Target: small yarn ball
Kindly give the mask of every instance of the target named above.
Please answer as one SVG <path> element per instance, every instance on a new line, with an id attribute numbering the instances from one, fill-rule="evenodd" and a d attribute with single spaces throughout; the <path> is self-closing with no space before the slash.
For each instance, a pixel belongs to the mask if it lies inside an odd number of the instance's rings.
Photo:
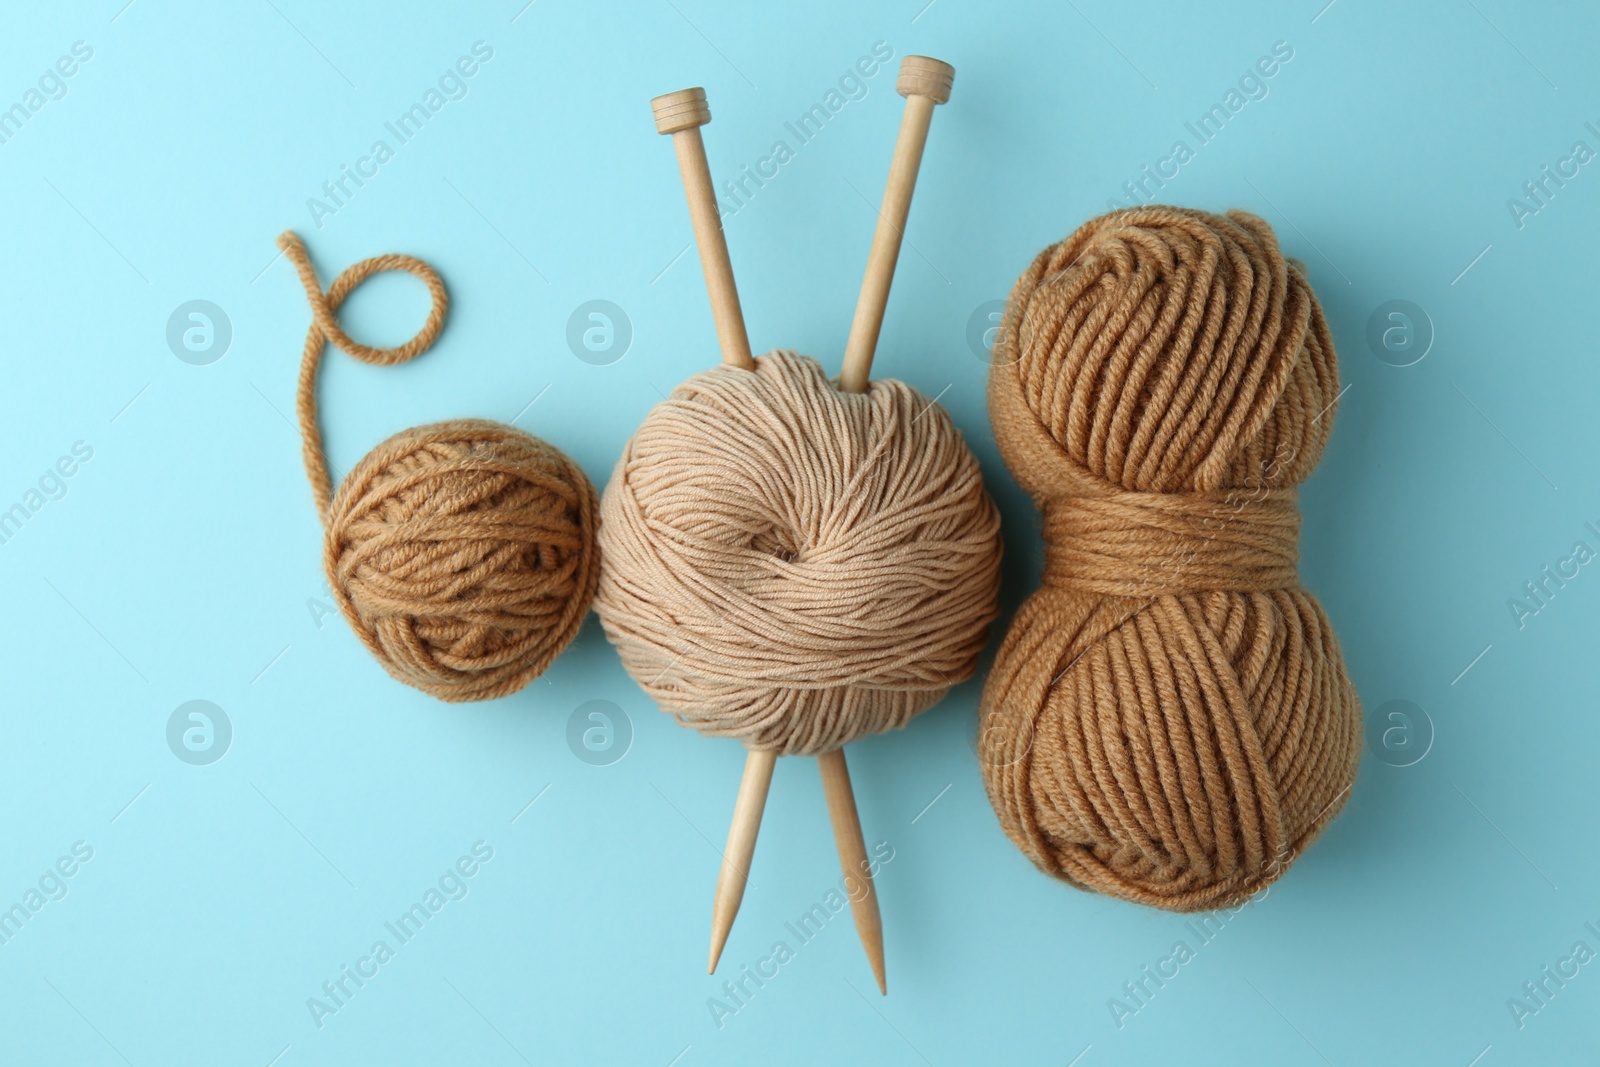
<path id="1" fill-rule="evenodd" d="M 840 393 L 813 358 L 776 350 L 760 358 L 754 371 L 724 365 L 695 375 L 654 408 L 626 447 L 601 501 L 602 572 L 595 607 L 630 676 L 665 710 L 706 735 L 737 738 L 753 749 L 812 754 L 903 725 L 973 673 L 997 609 L 1000 550 L 998 513 L 984 488 L 977 463 L 945 410 L 903 382 L 878 379 L 862 394 Z"/>
<path id="2" fill-rule="evenodd" d="M 276 243 L 294 266 L 313 312 L 301 360 L 296 402 L 305 471 L 325 530 L 324 565 L 335 600 L 357 635 L 392 676 L 446 701 L 484 700 L 515 693 L 545 669 L 577 633 L 592 601 L 598 577 L 597 497 L 585 473 L 558 448 L 509 425 L 478 419 L 448 421 L 402 431 L 378 445 L 350 472 L 335 494 L 323 444 L 316 391 L 320 363 L 329 343 L 365 364 L 400 365 L 427 351 L 443 329 L 449 301 L 443 281 L 429 263 L 396 253 L 371 257 L 346 268 L 324 293 L 309 254 L 298 235 L 285 230 Z M 417 335 L 397 347 L 375 347 L 351 339 L 336 318 L 337 309 L 359 283 L 385 270 L 407 272 L 422 281 L 432 298 L 429 313 Z"/>
<path id="3" fill-rule="evenodd" d="M 979 748 L 988 793 L 1006 832 L 1041 869 L 1079 887 L 1175 911 L 1204 910 L 1239 902 L 1274 881 L 1340 810 L 1353 784 L 1361 745 L 1360 709 L 1329 620 L 1298 579 L 1296 488 L 1317 464 L 1329 436 L 1339 391 L 1336 357 L 1326 322 L 1300 264 L 1285 259 L 1270 226 L 1255 216 L 1148 206 L 1105 214 L 1039 255 L 1012 291 L 992 361 L 989 401 L 997 442 L 1008 467 L 1040 506 L 1047 551 L 1040 588 L 1017 612 L 984 690 Z"/>
<path id="4" fill-rule="evenodd" d="M 361 640 L 395 678 L 446 701 L 486 700 L 516 692 L 545 670 L 578 632 L 594 594 L 600 569 L 594 531 L 598 507 L 596 491 L 580 467 L 558 449 L 513 427 L 486 420 L 462 419 L 408 429 L 378 444 L 344 479 L 327 510 L 324 565 L 336 602 Z"/>

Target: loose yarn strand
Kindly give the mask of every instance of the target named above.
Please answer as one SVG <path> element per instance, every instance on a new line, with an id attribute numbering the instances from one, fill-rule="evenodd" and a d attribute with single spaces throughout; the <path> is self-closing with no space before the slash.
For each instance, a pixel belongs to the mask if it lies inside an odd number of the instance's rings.
<path id="1" fill-rule="evenodd" d="M 385 254 L 360 261 L 340 273 L 324 295 L 306 247 L 294 231 L 286 231 L 277 238 L 277 244 L 293 264 L 305 290 L 313 316 L 302 357 L 296 403 L 305 466 L 320 518 L 326 519 L 333 490 L 318 419 L 316 392 L 317 371 L 328 342 L 360 361 L 377 366 L 402 364 L 430 348 L 442 330 L 449 301 L 441 278 L 431 266 L 418 258 L 401 254 Z M 429 315 L 416 335 L 401 346 L 382 348 L 365 345 L 349 337 L 337 320 L 335 312 L 352 290 L 371 275 L 388 271 L 403 271 L 417 276 L 428 288 L 431 303 Z"/>

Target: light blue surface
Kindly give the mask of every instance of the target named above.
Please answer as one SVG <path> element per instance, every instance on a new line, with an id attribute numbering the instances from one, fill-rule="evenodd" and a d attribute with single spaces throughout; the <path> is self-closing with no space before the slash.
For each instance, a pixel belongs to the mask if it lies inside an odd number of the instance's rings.
<path id="1" fill-rule="evenodd" d="M 0 906 L 54 893 L 0 949 L 4 1064 L 820 1063 L 1577 1064 L 1600 1055 L 1600 962 L 1583 966 L 1519 1027 L 1507 1002 L 1582 943 L 1600 952 L 1596 675 L 1600 569 L 1586 565 L 1521 626 L 1506 602 L 1600 529 L 1595 318 L 1600 164 L 1586 164 L 1520 225 L 1507 202 L 1581 140 L 1600 150 L 1600 14 L 1592 5 L 1475 0 L 1119 5 L 1097 0 L 1027 9 L 952 0 L 723 9 L 703 1 L 386 6 L 109 0 L 5 7 L 0 35 L 0 107 L 24 96 L 80 40 L 93 51 L 0 146 L 1 508 L 22 501 L 59 457 L 93 451 L 0 549 L 4 738 L 0 753 Z M 973 310 L 1003 295 L 1033 254 L 1095 213 L 1182 137 L 1194 150 L 1161 200 L 1262 213 L 1309 268 L 1333 327 L 1347 389 L 1327 459 L 1304 491 L 1303 575 L 1335 621 L 1369 718 L 1392 699 L 1421 706 L 1435 735 L 1420 763 L 1367 755 L 1346 813 L 1268 896 L 1202 946 L 1183 918 L 1074 891 L 1035 872 L 997 827 L 973 756 L 975 681 L 901 732 L 849 748 L 866 837 L 894 850 L 880 874 L 891 996 L 880 999 L 845 915 L 803 946 L 785 928 L 841 880 L 813 762 L 780 762 L 745 903 L 717 979 L 702 974 L 713 884 L 743 751 L 677 727 L 630 682 L 593 619 L 550 672 L 519 695 L 483 706 L 447 706 L 390 680 L 325 604 L 318 528 L 289 419 L 308 307 L 272 238 L 287 226 L 303 233 L 324 277 L 379 252 L 412 252 L 440 269 L 454 300 L 441 344 L 404 369 L 365 368 L 334 354 L 321 383 L 336 475 L 388 433 L 439 417 L 513 418 L 572 453 L 598 484 L 657 395 L 717 356 L 671 146 L 652 131 L 650 96 L 703 83 L 716 119 L 705 133 L 713 174 L 730 178 L 786 140 L 796 152 L 726 225 L 754 347 L 792 346 L 838 366 L 901 108 L 892 72 L 911 51 L 945 58 L 959 69 L 952 102 L 937 112 L 875 370 L 941 396 L 979 454 L 1006 521 L 1008 610 L 1032 587 L 1041 557 L 1033 511 L 998 461 L 984 414 L 984 366 L 965 339 Z M 344 318 L 357 337 L 396 344 L 424 315 L 421 287 L 396 275 L 363 286 Z M 1367 347 L 1368 316 L 1390 299 L 1423 307 L 1436 335 L 1424 360 L 1396 368 Z M 621 361 L 595 366 L 568 350 L 567 317 L 593 298 L 625 308 L 634 337 Z M 196 298 L 225 310 L 232 345 L 209 366 L 180 361 L 165 341 L 169 315 Z M 214 701 L 232 724 L 231 747 L 209 766 L 174 758 L 167 721 L 188 700 Z M 597 767 L 568 748 L 568 718 L 588 700 L 612 701 L 632 723 L 626 756 Z M 785 130 L 881 40 L 895 57 L 807 144 Z M 1185 130 L 1278 43 L 1294 53 L 1207 145 Z M 481 40 L 493 53 L 409 142 L 385 130 Z M 795 955 L 719 1029 L 707 1000 L 782 939 Z M 395 954 L 319 1028 L 306 1002 L 383 939 Z M 306 202 L 383 139 L 394 155 L 318 227 Z M 1196 956 L 1119 1026 L 1108 1002 L 1182 940 Z M 466 856 L 475 874 L 403 945 L 385 928 Z"/>

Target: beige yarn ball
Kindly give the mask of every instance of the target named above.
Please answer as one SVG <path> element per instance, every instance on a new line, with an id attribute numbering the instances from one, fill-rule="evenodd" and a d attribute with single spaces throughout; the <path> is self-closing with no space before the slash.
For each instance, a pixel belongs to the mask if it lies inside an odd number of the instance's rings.
<path id="1" fill-rule="evenodd" d="M 648 415 L 620 459 L 601 501 L 601 576 L 595 607 L 628 672 L 663 709 L 707 735 L 739 738 L 751 748 L 788 754 L 825 752 L 860 737 L 901 727 L 973 673 L 997 607 L 1001 544 L 998 512 L 984 489 L 978 465 L 945 410 L 903 382 L 878 379 L 862 394 L 842 394 L 812 358 L 780 349 L 760 358 L 754 371 L 722 365 L 689 378 Z"/>

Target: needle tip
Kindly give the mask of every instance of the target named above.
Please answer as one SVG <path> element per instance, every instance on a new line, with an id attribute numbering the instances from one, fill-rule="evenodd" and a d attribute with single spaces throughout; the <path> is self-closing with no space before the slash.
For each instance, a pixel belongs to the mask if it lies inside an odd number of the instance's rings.
<path id="1" fill-rule="evenodd" d="M 729 931 L 718 924 L 718 928 L 714 928 L 710 949 L 708 969 L 708 974 L 715 974 Z"/>

